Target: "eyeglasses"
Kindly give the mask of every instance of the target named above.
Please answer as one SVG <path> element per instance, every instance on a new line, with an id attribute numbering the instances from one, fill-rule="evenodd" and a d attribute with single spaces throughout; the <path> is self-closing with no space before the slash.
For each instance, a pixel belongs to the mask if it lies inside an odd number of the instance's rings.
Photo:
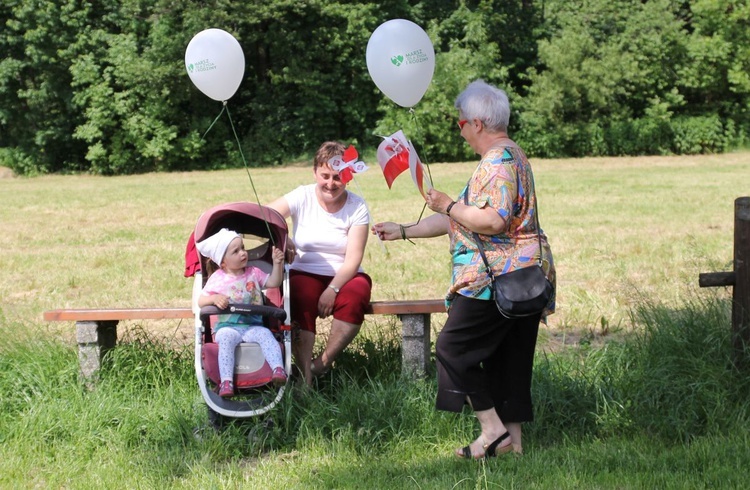
<path id="1" fill-rule="evenodd" d="M 459 120 L 457 124 L 458 124 L 459 129 L 462 130 L 464 126 L 468 121 L 469 120 L 463 119 L 461 120 Z"/>

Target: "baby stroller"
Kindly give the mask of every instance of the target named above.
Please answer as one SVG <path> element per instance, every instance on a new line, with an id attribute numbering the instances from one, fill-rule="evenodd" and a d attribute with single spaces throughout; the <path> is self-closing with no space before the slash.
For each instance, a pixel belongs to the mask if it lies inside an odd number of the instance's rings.
<path id="1" fill-rule="evenodd" d="M 192 305 L 195 316 L 195 371 L 202 395 L 207 405 L 210 422 L 217 427 L 223 425 L 225 418 L 240 419 L 261 415 L 272 409 L 282 398 L 287 385 L 276 387 L 271 382 L 271 369 L 266 361 L 258 343 L 240 343 L 235 350 L 235 396 L 224 399 L 217 394 L 220 381 L 218 363 L 218 346 L 213 340 L 212 326 L 218 314 L 237 313 L 259 314 L 263 316 L 265 326 L 271 329 L 280 344 L 286 372 L 291 373 L 291 327 L 285 322 L 289 318 L 288 269 L 285 265 L 283 287 L 264 290 L 266 305 L 231 304 L 224 311 L 214 306 L 198 307 L 198 298 L 208 278 L 215 268 L 210 260 L 197 254 L 201 268 L 195 267 Z M 285 252 L 288 231 L 285 219 L 273 209 L 247 202 L 221 204 L 204 212 L 198 220 L 188 248 L 226 227 L 242 235 L 248 255 L 248 265 L 253 265 L 270 274 L 272 266 L 272 245 Z"/>

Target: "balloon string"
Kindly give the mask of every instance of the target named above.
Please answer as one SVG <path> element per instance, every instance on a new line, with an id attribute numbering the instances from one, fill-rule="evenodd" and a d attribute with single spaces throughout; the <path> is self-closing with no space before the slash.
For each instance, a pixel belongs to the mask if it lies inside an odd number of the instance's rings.
<path id="1" fill-rule="evenodd" d="M 232 120 L 226 100 L 223 102 L 225 110 L 226 109 L 231 128 L 237 142 L 240 155 L 250 181 L 252 189 L 261 212 L 263 220 L 266 226 L 272 246 L 276 245 L 273 234 L 268 223 L 264 208 L 261 204 L 245 158 L 242 149 L 241 144 Z"/>
<path id="2" fill-rule="evenodd" d="M 410 113 L 418 134 L 421 134 L 422 138 L 424 136 L 415 111 L 413 107 L 409 109 L 409 113 Z M 427 170 L 428 177 L 434 189 L 435 185 L 433 178 L 431 174 L 430 166 L 426 162 L 422 162 Z M 427 203 L 425 202 L 420 213 L 418 218 L 412 226 L 416 226 L 420 222 L 427 207 Z"/>
<path id="3" fill-rule="evenodd" d="M 202 137 L 201 136 L 201 141 L 205 139 L 206 136 L 224 112 L 226 105 L 227 104 L 224 104 L 221 111 L 208 128 L 204 133 Z"/>
<path id="4" fill-rule="evenodd" d="M 419 123 L 419 120 L 416 113 L 413 108 L 408 109 L 410 114 L 411 114 L 414 124 L 416 127 L 418 134 L 423 141 L 424 134 Z M 421 162 L 424 164 L 427 171 L 428 176 L 432 185 L 434 189 L 435 183 L 431 174 L 430 166 L 425 161 Z M 424 145 L 423 149 L 426 149 L 426 145 Z"/>

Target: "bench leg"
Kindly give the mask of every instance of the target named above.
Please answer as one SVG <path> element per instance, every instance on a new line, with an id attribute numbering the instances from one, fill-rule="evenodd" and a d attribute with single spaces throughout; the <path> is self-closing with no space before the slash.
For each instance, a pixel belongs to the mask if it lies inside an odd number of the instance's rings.
<path id="1" fill-rule="evenodd" d="M 77 330 L 76 334 L 79 351 L 79 361 L 81 377 L 88 388 L 93 388 L 93 384 L 96 372 L 101 368 L 101 362 L 104 355 L 107 351 L 115 346 L 117 338 L 117 327 L 118 321 L 101 321 L 97 322 L 81 321 L 76 323 Z"/>
<path id="2" fill-rule="evenodd" d="M 426 375 L 429 360 L 430 348 L 430 331 L 431 327 L 430 314 L 403 314 L 398 316 L 402 323 L 402 374 L 409 377 L 422 377 Z"/>

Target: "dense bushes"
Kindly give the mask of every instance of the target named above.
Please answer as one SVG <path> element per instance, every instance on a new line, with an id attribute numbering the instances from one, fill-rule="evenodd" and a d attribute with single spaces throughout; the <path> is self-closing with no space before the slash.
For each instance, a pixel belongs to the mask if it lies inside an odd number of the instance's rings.
<path id="1" fill-rule="evenodd" d="M 279 0 L 237 3 L 158 0 L 37 0 L 0 4 L 0 47 L 6 55 L 0 62 L 0 163 L 22 174 L 83 171 L 101 174 L 236 167 L 242 164 L 228 116 L 211 125 L 222 108 L 193 87 L 183 67 L 184 51 L 192 36 L 207 27 L 219 27 L 233 34 L 243 47 L 246 61 L 245 79 L 227 108 L 250 166 L 276 164 L 311 153 L 322 140 L 336 138 L 357 144 L 361 151 L 376 147 L 381 136 L 403 128 L 427 162 L 464 160 L 473 156 L 455 130 L 454 98 L 468 81 L 480 77 L 506 88 L 513 102 L 512 134 L 534 156 L 565 156 L 720 152 L 745 143 L 750 125 L 750 5 L 740 0 L 712 0 L 631 2 L 627 0 L 562 1 L 497 0 L 345 2 Z M 381 23 L 392 18 L 410 18 L 427 30 L 436 49 L 436 71 L 431 86 L 413 113 L 392 103 L 377 90 L 366 69 L 365 52 L 370 33 Z"/>
<path id="2" fill-rule="evenodd" d="M 547 2 L 544 29 L 546 33 L 539 41 L 539 68 L 530 69 L 528 94 L 517 107 L 521 121 L 518 136 L 532 154 L 553 157 L 569 156 L 721 152 L 746 141 L 750 121 L 747 110 L 750 92 L 746 78 L 734 77 L 729 74 L 750 69 L 748 57 L 739 58 L 749 40 L 747 32 L 736 32 L 736 27 L 750 22 L 750 8 L 742 2 L 695 1 L 678 3 L 668 0 L 633 2 L 626 0 L 590 0 L 581 4 L 566 2 Z"/>

